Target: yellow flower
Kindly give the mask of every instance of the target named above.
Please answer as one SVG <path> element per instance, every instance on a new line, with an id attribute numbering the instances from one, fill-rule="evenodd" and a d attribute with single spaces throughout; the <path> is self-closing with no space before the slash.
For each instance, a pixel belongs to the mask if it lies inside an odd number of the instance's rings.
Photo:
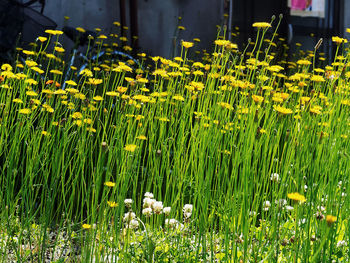
<path id="1" fill-rule="evenodd" d="M 107 204 L 112 208 L 119 206 L 117 205 L 119 204 L 113 201 L 107 201 Z"/>
<path id="2" fill-rule="evenodd" d="M 137 146 L 138 145 L 131 144 L 129 144 L 125 146 L 124 149 L 125 150 L 130 152 L 134 152 L 136 150 Z"/>
<path id="3" fill-rule="evenodd" d="M 337 221 L 337 217 L 336 217 L 332 215 L 327 215 L 326 218 L 326 223 L 327 221 L 328 225 L 331 225 Z"/>
<path id="4" fill-rule="evenodd" d="M 81 33 L 85 33 L 86 31 L 84 28 L 80 27 L 76 27 L 76 30 Z"/>
<path id="5" fill-rule="evenodd" d="M 252 26 L 254 27 L 261 28 L 267 28 L 271 27 L 271 24 L 266 22 L 256 22 L 255 24 L 254 22 Z"/>
<path id="6" fill-rule="evenodd" d="M 333 43 L 334 42 L 338 45 L 342 43 L 346 43 L 349 41 L 347 39 L 341 38 L 337 36 L 333 36 L 332 39 Z"/>
<path id="7" fill-rule="evenodd" d="M 22 104 L 23 102 L 21 99 L 17 98 L 16 98 L 12 100 L 14 103 L 18 103 Z"/>
<path id="8" fill-rule="evenodd" d="M 108 181 L 104 183 L 105 186 L 110 187 L 114 187 L 115 185 L 115 183 L 110 181 Z"/>
<path id="9" fill-rule="evenodd" d="M 12 71 L 13 68 L 12 67 L 10 64 L 4 64 L 1 66 L 1 70 L 8 71 Z"/>
<path id="10" fill-rule="evenodd" d="M 86 83 L 93 85 L 98 85 L 102 83 L 104 81 L 101 79 L 89 78 L 88 82 Z"/>
<path id="11" fill-rule="evenodd" d="M 34 91 L 27 91 L 26 94 L 28 96 L 38 96 L 38 94 Z"/>
<path id="12" fill-rule="evenodd" d="M 74 88 L 66 88 L 66 91 L 72 94 L 76 94 L 79 93 L 79 90 Z"/>
<path id="13" fill-rule="evenodd" d="M 38 67 L 34 66 L 35 67 L 31 67 L 30 69 L 40 74 L 44 74 L 42 73 L 46 72 Z"/>
<path id="14" fill-rule="evenodd" d="M 93 76 L 93 72 L 92 74 L 91 70 L 87 69 L 84 69 L 78 74 L 81 75 L 89 77 L 92 77 Z"/>
<path id="15" fill-rule="evenodd" d="M 91 229 L 92 226 L 89 224 L 83 224 L 82 227 L 84 229 Z"/>
<path id="16" fill-rule="evenodd" d="M 174 94 L 173 99 L 179 101 L 184 101 L 185 100 L 183 96 L 179 95 L 175 95 Z"/>
<path id="17" fill-rule="evenodd" d="M 193 44 L 195 43 L 191 42 L 182 41 L 182 46 L 187 49 L 192 47 L 195 45 Z"/>
<path id="18" fill-rule="evenodd" d="M 294 113 L 293 112 L 291 109 L 283 107 L 278 105 L 279 106 L 274 105 L 273 108 L 278 112 L 284 115 L 290 114 Z"/>
<path id="19" fill-rule="evenodd" d="M 215 40 L 215 44 L 219 46 L 226 46 L 230 44 L 230 41 L 229 40 L 225 40 L 217 39 L 219 40 Z"/>
<path id="20" fill-rule="evenodd" d="M 252 99 L 257 103 L 259 103 L 263 102 L 264 98 L 264 97 L 256 95 L 252 95 Z"/>
<path id="21" fill-rule="evenodd" d="M 299 201 L 300 203 L 304 203 L 306 200 L 306 198 L 302 195 L 296 192 L 292 193 L 287 194 L 287 196 L 288 198 L 293 200 L 295 201 Z"/>
<path id="22" fill-rule="evenodd" d="M 50 73 L 60 75 L 64 74 L 63 73 L 62 71 L 54 69 L 50 70 Z"/>
<path id="23" fill-rule="evenodd" d="M 27 55 L 35 55 L 35 52 L 34 51 L 24 50 L 22 52 Z"/>
<path id="24" fill-rule="evenodd" d="M 24 81 L 26 82 L 25 83 L 32 85 L 36 85 L 39 83 L 33 79 L 28 79 Z"/>
<path id="25" fill-rule="evenodd" d="M 311 65 L 312 63 L 310 61 L 306 60 L 299 60 L 298 59 L 297 64 L 302 65 Z"/>
<path id="26" fill-rule="evenodd" d="M 45 136 L 50 136 L 51 134 L 50 133 L 46 131 L 42 131 L 41 134 Z"/>
<path id="27" fill-rule="evenodd" d="M 57 30 L 53 30 L 47 29 L 49 30 L 45 30 L 45 33 L 53 35 L 62 35 L 63 33 L 63 31 Z"/>
<path id="28" fill-rule="evenodd" d="M 136 137 L 136 139 L 143 140 L 147 140 L 147 137 L 143 135 L 140 135 Z"/>
<path id="29" fill-rule="evenodd" d="M 66 52 L 65 51 L 65 49 L 61 47 L 55 47 L 54 50 L 60 53 Z"/>
<path id="30" fill-rule="evenodd" d="M 64 82 L 68 85 L 74 86 L 77 86 L 77 83 L 74 81 L 72 80 L 68 80 Z"/>
<path id="31" fill-rule="evenodd" d="M 26 60 L 25 63 L 28 67 L 33 67 L 39 65 L 34 61 L 30 60 Z"/>
<path id="32" fill-rule="evenodd" d="M 27 115 L 31 113 L 32 112 L 31 109 L 25 108 L 24 109 L 20 109 L 19 112 L 20 114 L 24 114 Z"/>
<path id="33" fill-rule="evenodd" d="M 313 75 L 310 80 L 316 82 L 323 82 L 326 80 L 320 75 Z"/>
<path id="34" fill-rule="evenodd" d="M 93 100 L 98 101 L 102 101 L 103 99 L 103 97 L 99 96 L 95 96 L 94 95 Z"/>
<path id="35" fill-rule="evenodd" d="M 71 115 L 73 119 L 82 119 L 83 117 L 82 113 L 78 112 L 76 112 Z"/>
<path id="36" fill-rule="evenodd" d="M 120 94 L 114 91 L 109 91 L 111 92 L 106 92 L 107 97 L 108 96 L 115 97 L 119 95 Z"/>
<path id="37" fill-rule="evenodd" d="M 41 42 L 43 43 L 44 42 L 47 40 L 47 37 L 38 36 L 40 37 L 36 38 Z"/>

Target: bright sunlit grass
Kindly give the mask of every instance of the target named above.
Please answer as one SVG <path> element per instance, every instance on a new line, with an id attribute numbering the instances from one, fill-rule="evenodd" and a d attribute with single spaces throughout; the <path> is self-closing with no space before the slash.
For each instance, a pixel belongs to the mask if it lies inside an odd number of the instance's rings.
<path id="1" fill-rule="evenodd" d="M 131 61 L 118 62 L 107 56 L 80 72 L 75 66 L 66 80 L 67 65 L 63 58 L 66 51 L 62 46 L 49 47 L 60 37 L 61 31 L 49 31 L 47 36 L 39 38 L 31 50 L 16 49 L 27 60 L 1 66 L 0 111 L 0 258 L 4 261 L 48 261 L 63 262 L 67 259 L 79 262 L 207 262 L 349 262 L 349 222 L 350 127 L 349 62 L 348 48 L 343 38 L 333 38 L 337 53 L 330 66 L 316 50 L 305 52 L 300 50 L 287 61 L 288 47 L 268 22 L 253 24 L 257 31 L 256 39 L 241 51 L 221 34 L 217 40 L 212 55 L 203 50 L 201 60 L 193 61 L 197 41 L 183 41 L 181 56 L 170 59 L 139 54 L 140 66 Z M 98 52 L 102 49 L 111 50 L 122 40 L 113 34 L 108 37 L 102 35 L 88 46 Z"/>

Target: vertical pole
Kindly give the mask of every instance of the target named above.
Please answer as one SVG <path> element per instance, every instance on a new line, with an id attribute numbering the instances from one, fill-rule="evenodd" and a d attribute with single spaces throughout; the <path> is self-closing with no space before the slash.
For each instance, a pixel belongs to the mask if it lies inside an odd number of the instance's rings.
<path id="1" fill-rule="evenodd" d="M 129 7 L 130 15 L 130 22 L 131 32 L 131 36 L 133 39 L 133 49 L 138 49 L 138 15 L 137 4 L 137 0 L 130 0 L 130 9 Z"/>
<path id="2" fill-rule="evenodd" d="M 125 0 L 120 0 L 120 14 L 121 22 L 120 20 L 121 26 L 121 35 L 125 37 L 126 37 L 126 29 L 125 31 L 124 26 L 126 26 L 126 7 Z"/>
<path id="3" fill-rule="evenodd" d="M 230 40 L 231 42 L 232 36 L 232 23 L 233 7 L 233 0 L 229 0 L 229 13 L 228 28 L 228 40 Z"/>

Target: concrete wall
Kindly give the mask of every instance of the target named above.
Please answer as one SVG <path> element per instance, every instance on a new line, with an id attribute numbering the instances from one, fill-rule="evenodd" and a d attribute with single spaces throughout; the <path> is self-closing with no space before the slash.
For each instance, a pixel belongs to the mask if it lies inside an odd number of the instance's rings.
<path id="1" fill-rule="evenodd" d="M 346 33 L 346 28 L 350 28 L 350 0 L 344 0 L 344 36 L 349 39 L 350 38 L 350 34 L 348 33 Z"/>
<path id="2" fill-rule="evenodd" d="M 223 14 L 223 0 L 138 0 L 138 18 L 139 44 L 142 50 L 146 50 L 149 55 L 158 55 L 168 57 L 171 55 L 174 32 L 177 27 L 177 19 L 179 15 L 183 17 L 181 24 L 187 29 L 179 33 L 179 39 L 190 40 L 197 37 L 202 40 L 200 46 L 202 48 L 208 47 L 216 37 L 216 25 L 221 23 L 221 19 Z M 113 21 L 120 21 L 119 6 L 119 0 L 48 0 L 44 14 L 50 17 L 58 24 L 58 28 L 62 27 L 64 23 L 64 16 L 70 16 L 69 25 L 76 27 L 80 26 L 86 29 L 92 29 L 99 27 L 104 29 L 108 32 L 111 30 Z M 65 46 L 69 41 L 63 41 Z"/>

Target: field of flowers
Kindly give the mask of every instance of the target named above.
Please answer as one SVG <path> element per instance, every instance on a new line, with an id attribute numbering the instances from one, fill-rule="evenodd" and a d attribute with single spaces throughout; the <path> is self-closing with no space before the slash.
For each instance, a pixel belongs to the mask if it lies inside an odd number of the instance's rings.
<path id="1" fill-rule="evenodd" d="M 49 29 L 46 36 L 39 37 L 31 49 L 17 48 L 18 61 L 1 65 L 0 112 L 0 262 L 350 262 L 349 190 L 350 156 L 350 74 L 346 38 L 332 37 L 336 51 L 333 62 L 328 65 L 324 55 L 318 52 L 321 41 L 311 52 L 299 50 L 290 57 L 284 39 L 280 38 L 270 23 L 255 23 L 256 37 L 242 50 L 238 50 L 237 45 L 225 39 L 225 30 L 219 31 L 213 54 L 195 49 L 199 38 L 191 42 L 181 41 L 181 56 L 168 59 L 138 54 L 139 65 L 133 61 L 116 61 L 107 56 L 125 39 L 114 34 L 107 36 L 100 34 L 88 45 L 97 53 L 104 49 L 107 55 L 99 61 L 93 61 L 82 71 L 73 66 L 67 76 L 66 51 L 58 42 L 63 32 Z"/>

